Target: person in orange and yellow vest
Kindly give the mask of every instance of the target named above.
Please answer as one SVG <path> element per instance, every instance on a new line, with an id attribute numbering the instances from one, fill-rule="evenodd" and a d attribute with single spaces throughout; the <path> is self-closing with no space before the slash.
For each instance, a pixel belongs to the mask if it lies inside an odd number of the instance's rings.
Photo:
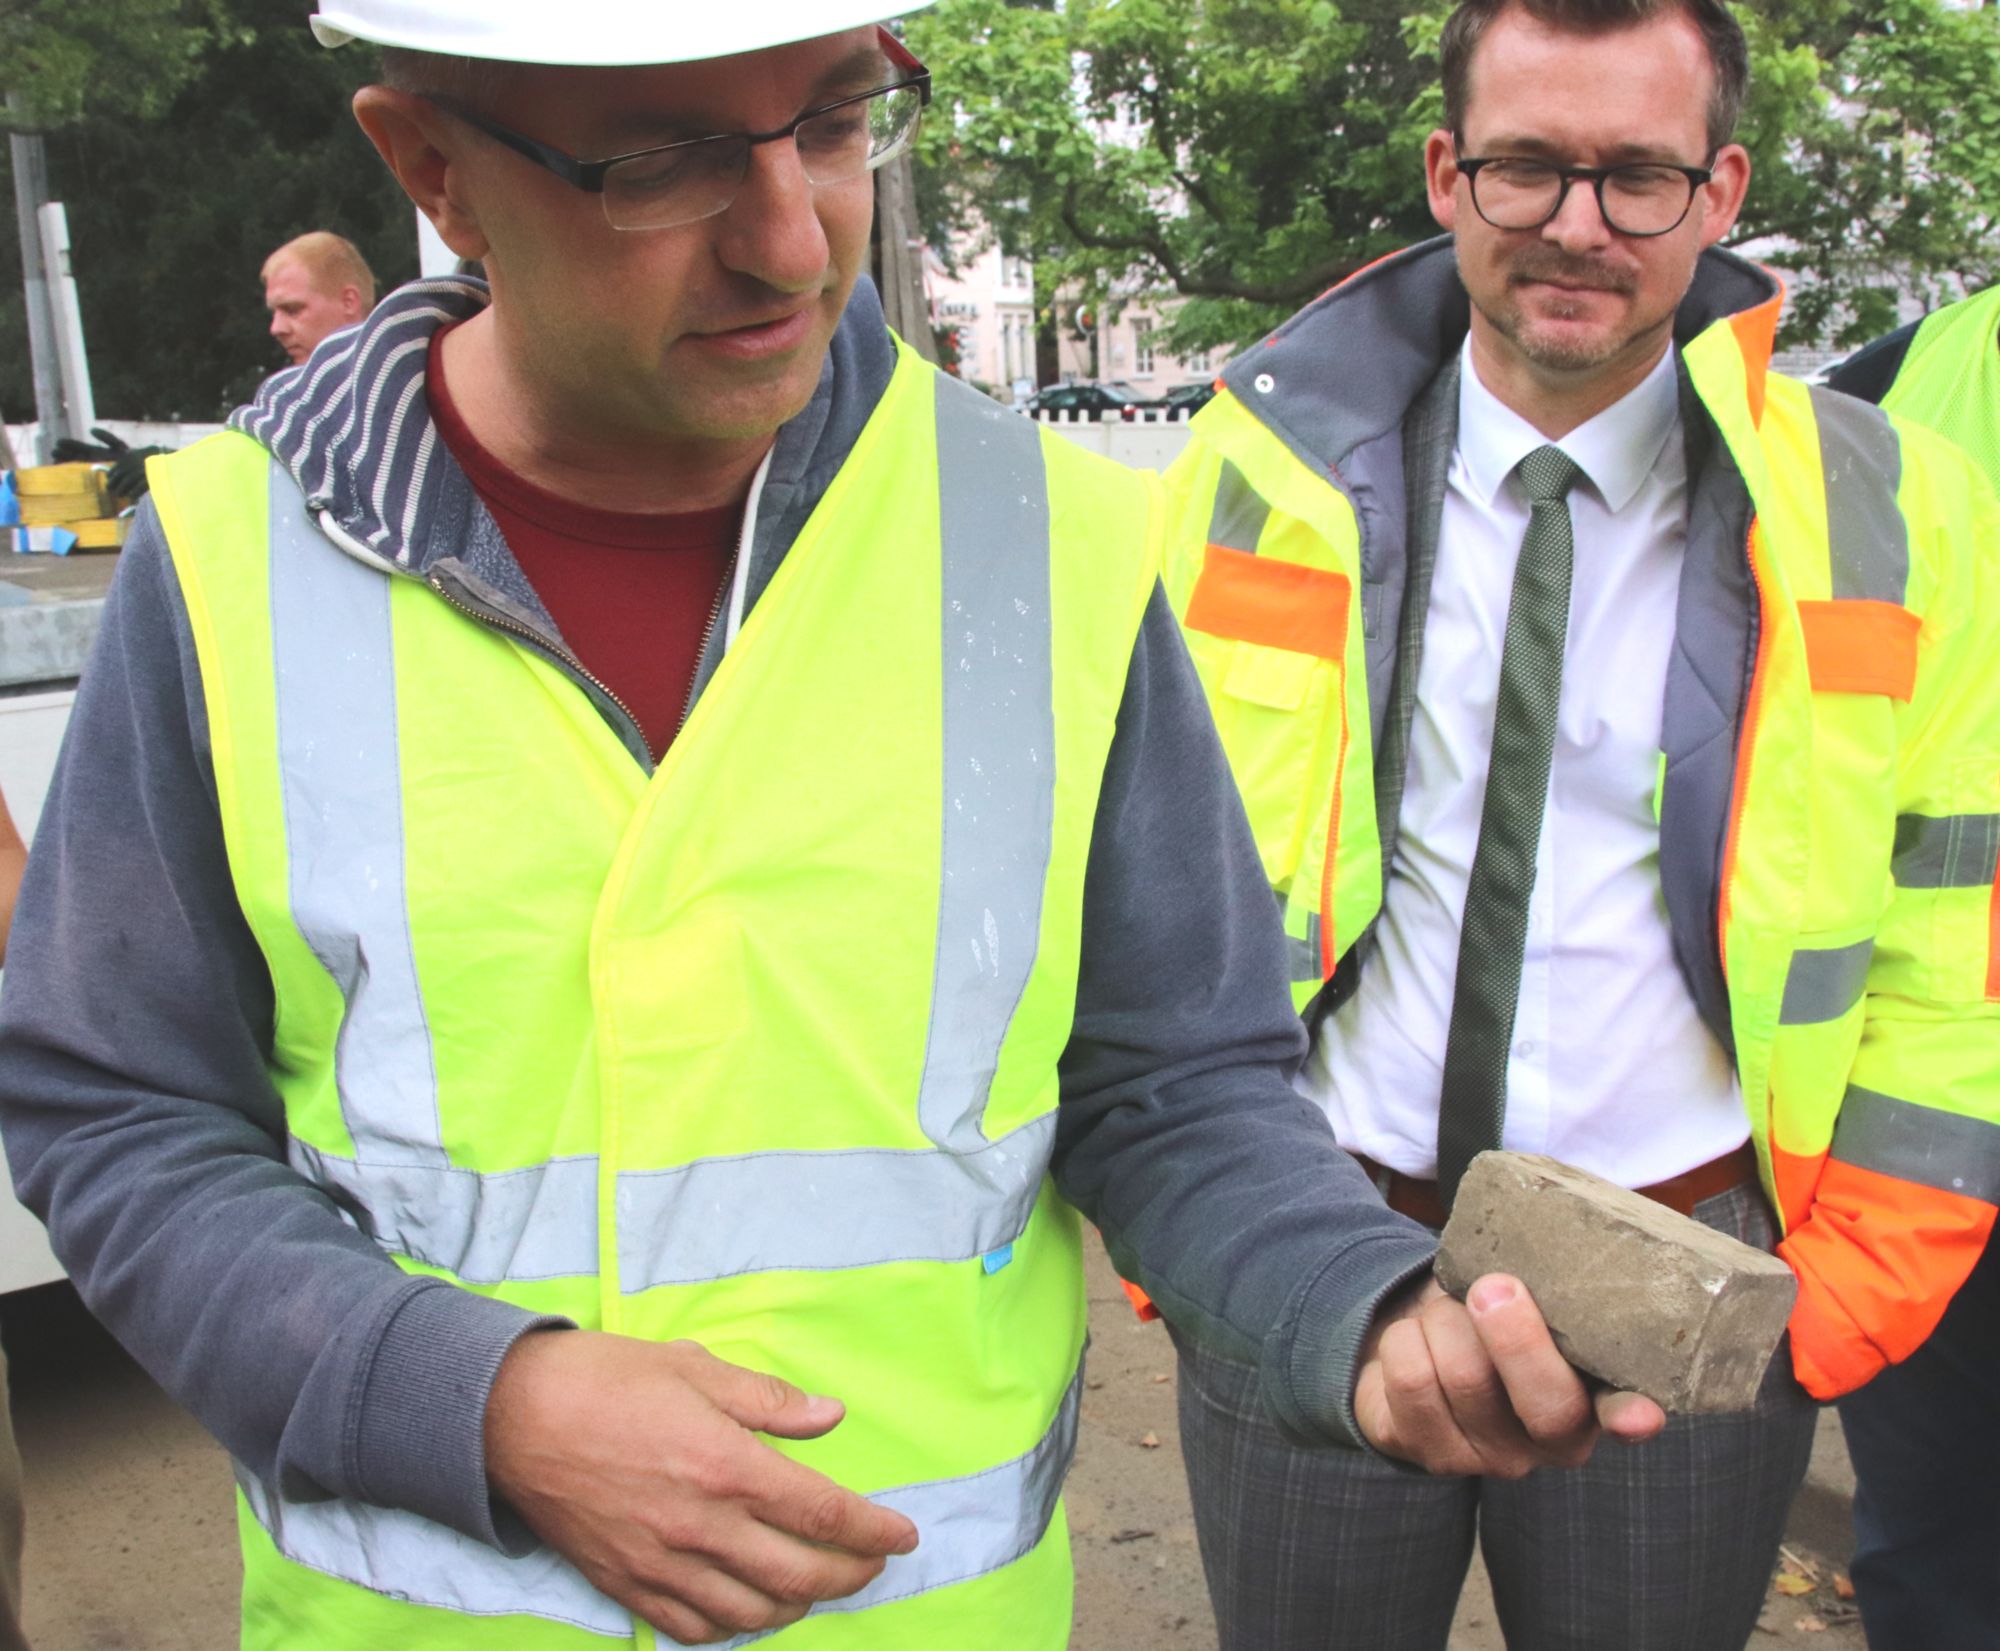
<path id="1" fill-rule="evenodd" d="M 1769 369 L 1782 292 L 1768 273 L 1722 250 L 1751 181 L 1732 130 L 1749 78 L 1742 29 L 1716 0 L 1464 0 L 1442 36 L 1445 123 L 1426 142 L 1429 205 L 1447 235 L 1365 268 L 1231 363 L 1174 469 L 1166 578 L 1249 812 L 1314 1048 L 1298 1082 L 1394 1207 L 1437 1227 L 1472 1156 L 1496 1146 L 1553 1154 L 1782 1255 L 1800 1282 L 1787 1345 L 1747 1414 L 1676 1418 L 1657 1440 L 1570 1471 L 1419 1479 L 1355 1452 L 1301 1452 L 1258 1411 L 1244 1368 L 1182 1338 L 1182 1437 L 1225 1651 L 1442 1651 L 1475 1536 L 1483 1547 L 1509 1645 L 1740 1650 L 1753 1627 L 1822 1401 L 1853 1391 L 1921 1346 L 1980 1257 L 2000 1203 L 2000 899 L 1990 829 L 2000 810 L 2000 499 L 1964 456 L 1922 428 Z"/>
<path id="2" fill-rule="evenodd" d="M 1937 1651 L 1981 1651 L 1993 1641 L 1995 1627 L 1987 1569 L 2000 1549 L 2000 1382 L 1995 1375 L 1995 1349 L 2000 1347 L 2000 1249 L 1989 1235 L 1983 1258 L 1921 1347 L 1839 1402 L 1856 1479 L 1853 1585 L 1871 1644 Z M 1828 375 L 1828 384 L 1951 438 L 2000 488 L 2000 286 L 1947 305 L 1867 346 Z M 2000 858 L 2000 814 L 1987 816 L 1956 845 L 1977 876 Z M 1986 551 L 2000 560 L 2000 541 Z"/>

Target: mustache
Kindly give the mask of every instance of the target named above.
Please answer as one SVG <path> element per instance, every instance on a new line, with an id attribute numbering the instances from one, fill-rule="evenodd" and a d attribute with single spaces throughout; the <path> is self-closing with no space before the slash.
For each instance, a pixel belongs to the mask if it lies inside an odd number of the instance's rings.
<path id="1" fill-rule="evenodd" d="M 1509 270 L 1510 282 L 1546 281 L 1572 287 L 1628 295 L 1636 289 L 1636 279 L 1631 273 L 1593 260 L 1574 258 L 1554 248 L 1535 246 L 1523 250 L 1512 260 Z"/>

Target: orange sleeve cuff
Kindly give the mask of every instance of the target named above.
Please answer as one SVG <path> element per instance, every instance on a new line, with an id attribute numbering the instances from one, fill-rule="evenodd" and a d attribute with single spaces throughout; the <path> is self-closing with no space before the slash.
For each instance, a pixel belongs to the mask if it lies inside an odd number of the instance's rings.
<path id="1" fill-rule="evenodd" d="M 1979 1260 L 1995 1222 L 1995 1207 L 1973 1198 L 1920 1185 L 1836 1159 L 1828 1160 L 1805 1220 L 1795 1225 L 1777 1250 L 1799 1278 L 1799 1294 L 1789 1325 L 1795 1372 L 1807 1391 L 1823 1401 L 1856 1390 L 1889 1364 L 1901 1362 L 1923 1344 Z"/>
<path id="2" fill-rule="evenodd" d="M 1787 1240 L 1778 1246 L 1778 1252 L 1799 1277 L 1799 1293 L 1788 1323 L 1790 1353 L 1795 1375 L 1801 1386 L 1815 1399 L 1829 1401 L 1862 1387 L 1891 1362 L 1871 1340 L 1866 1336 Z"/>
<path id="3" fill-rule="evenodd" d="M 1120 1282 L 1131 1303 L 1136 1315 L 1142 1323 L 1160 1319 L 1162 1315 L 1144 1290 L 1134 1283 L 1121 1279 Z"/>

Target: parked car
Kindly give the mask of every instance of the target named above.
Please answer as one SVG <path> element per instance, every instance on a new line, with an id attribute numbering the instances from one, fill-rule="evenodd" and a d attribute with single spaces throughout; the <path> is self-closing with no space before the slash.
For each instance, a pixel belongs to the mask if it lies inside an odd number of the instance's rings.
<path id="1" fill-rule="evenodd" d="M 1192 381 L 1171 387 L 1165 394 L 1164 405 L 1170 413 L 1182 418 L 1190 416 L 1208 403 L 1216 392 L 1212 381 Z"/>
<path id="2" fill-rule="evenodd" d="M 1135 420 L 1142 402 L 1132 394 L 1103 383 L 1081 382 L 1044 387 L 1023 405 L 1028 412 L 1076 413 L 1093 421 L 1115 417 L 1129 422 Z"/>
<path id="3" fill-rule="evenodd" d="M 1125 380 L 1103 380 L 1105 387 L 1118 392 L 1128 397 L 1139 407 L 1158 407 L 1164 404 L 1161 396 L 1147 389 L 1143 389 Z"/>

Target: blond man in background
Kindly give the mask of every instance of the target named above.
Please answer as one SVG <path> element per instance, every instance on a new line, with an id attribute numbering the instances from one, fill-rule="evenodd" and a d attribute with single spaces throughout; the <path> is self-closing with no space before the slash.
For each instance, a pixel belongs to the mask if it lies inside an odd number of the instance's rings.
<path id="1" fill-rule="evenodd" d="M 376 306 L 376 277 L 357 247 L 344 237 L 325 231 L 313 231 L 298 237 L 272 252 L 261 270 L 266 305 L 272 316 L 270 332 L 294 366 L 306 360 L 321 341 L 332 333 L 360 323 Z"/>

